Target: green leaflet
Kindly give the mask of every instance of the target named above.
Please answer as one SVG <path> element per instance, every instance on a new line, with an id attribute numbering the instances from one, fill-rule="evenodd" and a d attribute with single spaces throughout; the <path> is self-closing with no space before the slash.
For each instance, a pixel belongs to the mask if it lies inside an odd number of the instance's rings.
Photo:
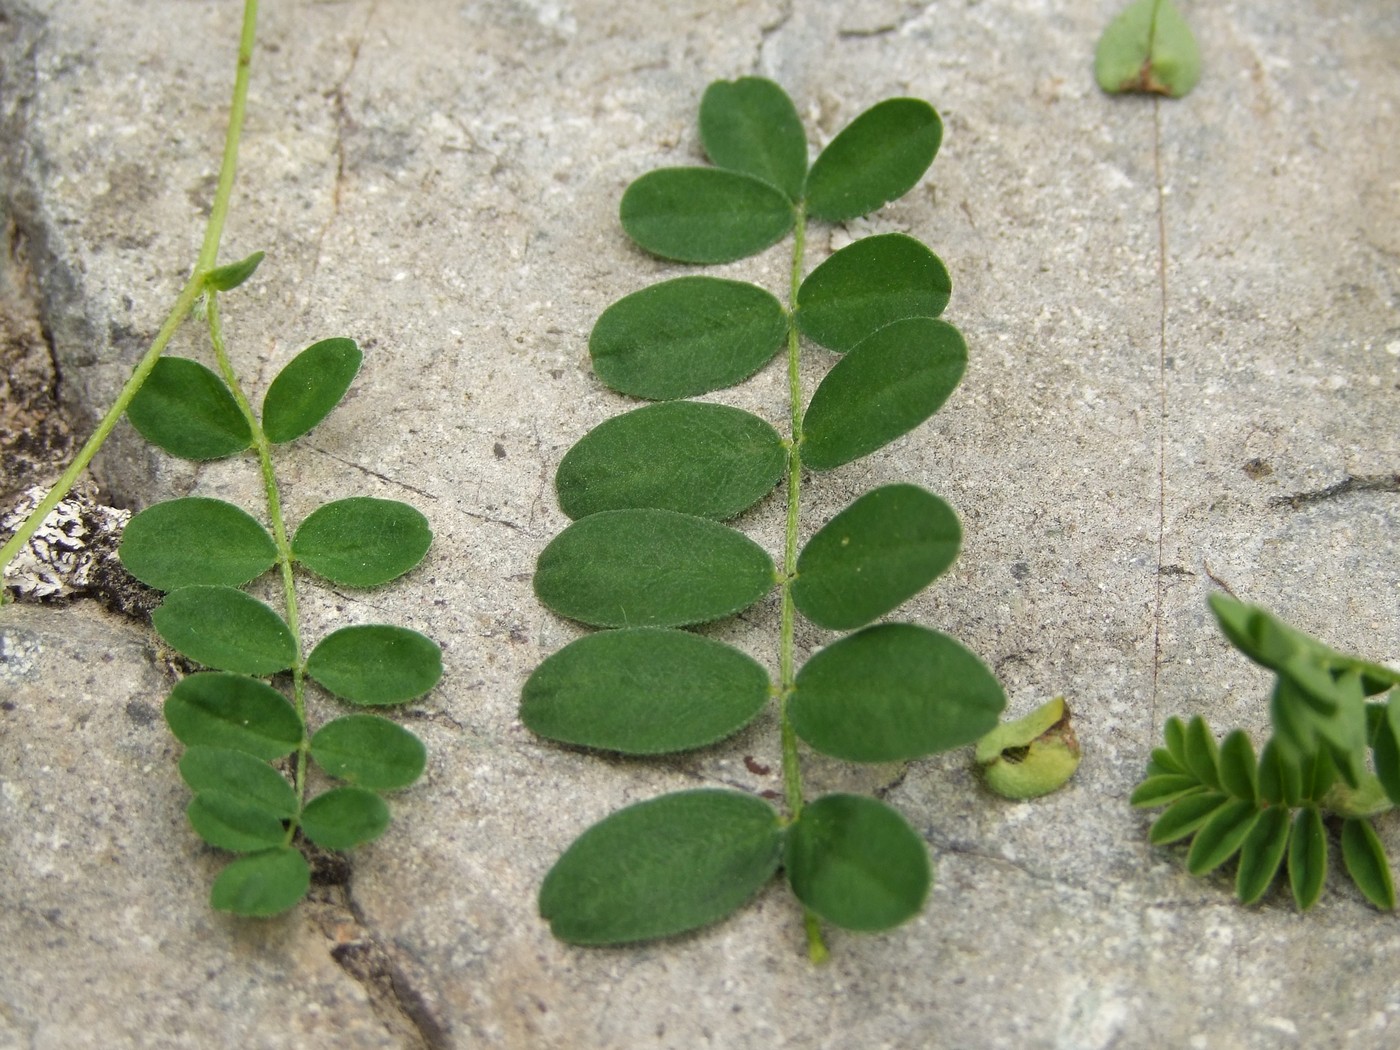
<path id="1" fill-rule="evenodd" d="M 1298 805 L 1303 796 L 1302 772 L 1297 762 L 1287 759 L 1275 740 L 1271 739 L 1265 746 L 1260 755 L 1258 767 L 1258 792 L 1260 799 L 1271 804 L 1292 807 Z"/>
<path id="2" fill-rule="evenodd" d="M 1299 810 L 1294 820 L 1288 852 L 1288 865 L 1290 885 L 1298 908 L 1305 911 L 1311 908 L 1319 899 L 1327 871 L 1327 847 L 1326 834 L 1321 815 L 1317 807 L 1309 806 Z"/>
<path id="3" fill-rule="evenodd" d="M 222 379 L 204 365 L 188 359 L 167 356 L 160 358 L 130 403 L 127 412 L 130 422 L 147 440 L 176 457 L 198 461 L 222 458 L 247 449 L 252 441 L 251 431 L 231 392 Z"/>
<path id="4" fill-rule="evenodd" d="M 799 557 L 791 595 L 799 611 L 819 626 L 842 630 L 861 627 L 894 609 L 945 571 L 957 557 L 961 542 L 961 528 L 955 513 L 943 500 L 914 485 L 888 485 L 868 492 L 842 511 L 808 541 Z"/>
<path id="5" fill-rule="evenodd" d="M 1241 847 L 1236 880 L 1236 894 L 1242 904 L 1251 904 L 1259 900 L 1272 884 L 1286 853 L 1291 830 L 1288 809 L 1278 806 L 1272 806 L 1262 811 Z"/>
<path id="6" fill-rule="evenodd" d="M 289 668 L 296 656 L 295 644 L 286 622 L 271 608 L 249 595 L 232 587 L 196 585 L 184 587 L 170 593 L 152 615 L 153 625 L 163 640 L 173 648 L 190 659 L 215 669 L 253 675 L 269 675 Z"/>
<path id="7" fill-rule="evenodd" d="M 699 122 L 702 143 L 711 161 L 719 167 L 757 178 L 779 189 L 794 202 L 801 194 L 807 171 L 807 144 L 805 132 L 792 101 L 778 84 L 760 78 L 746 77 L 731 81 L 717 81 L 709 85 L 702 98 Z"/>
<path id="8" fill-rule="evenodd" d="M 146 585 L 165 591 L 196 584 L 238 586 L 260 575 L 276 562 L 277 546 L 265 528 L 242 509 L 221 500 L 198 497 L 190 497 L 158 503 L 135 515 L 124 528 L 118 554 L 126 570 Z"/>
<path id="9" fill-rule="evenodd" d="M 1230 801 L 1224 793 L 1207 791 L 1183 796 L 1174 801 L 1149 829 L 1149 841 L 1154 845 L 1165 845 L 1192 835 L 1222 806 Z"/>
<path id="10" fill-rule="evenodd" d="M 1388 861 L 1381 843 L 1369 819 L 1361 818 L 1349 818 L 1342 823 L 1341 844 L 1346 870 L 1368 901 L 1380 910 L 1393 911 L 1396 905 L 1395 891 Z"/>
<path id="11" fill-rule="evenodd" d="M 752 414 L 722 405 L 684 401 L 675 401 L 640 408 L 605 421 L 580 439 L 561 461 L 555 480 L 561 509 L 573 520 L 604 510 L 655 508 L 722 520 L 739 514 L 772 490 L 784 471 L 787 455 L 781 439 L 771 425 Z"/>
<path id="12" fill-rule="evenodd" d="M 240 750 L 267 762 L 281 758 L 299 746 L 303 738 L 302 724 L 293 707 L 281 693 L 264 683 L 238 674 L 202 671 L 182 679 L 173 689 L 164 706 L 164 716 L 174 736 L 189 747 L 201 745 Z"/>
<path id="13" fill-rule="evenodd" d="M 1400 689 L 1396 689 L 1392 694 L 1386 709 L 1386 715 L 1378 726 L 1373 745 L 1373 755 L 1376 775 L 1392 803 L 1400 803 L 1400 738 L 1396 734 L 1395 723 L 1400 710 Z"/>
<path id="14" fill-rule="evenodd" d="M 887 324 L 915 317 L 938 318 L 951 297 L 951 279 L 942 261 L 920 242 L 899 232 L 863 238 L 837 251 L 803 280 L 797 295 L 796 321 L 803 335 L 826 348 L 844 353 Z"/>
<path id="15" fill-rule="evenodd" d="M 750 606 L 775 585 L 773 561 L 757 544 L 735 531 L 710 520 L 663 510 L 639 509 L 600 512 L 576 521 L 550 543 L 539 556 L 533 587 L 540 601 L 556 613 L 595 626 L 680 626 L 720 619 Z"/>
<path id="16" fill-rule="evenodd" d="M 336 719 L 322 726 L 310 739 L 311 757 L 329 775 L 358 786 L 378 791 L 392 790 L 409 786 L 421 776 L 426 764 L 426 748 L 416 735 L 393 722 L 375 715 L 353 714 Z"/>
<path id="17" fill-rule="evenodd" d="M 950 637 L 912 624 L 883 624 L 844 637 L 811 657 L 798 673 L 788 712 L 797 735 L 820 752 L 853 761 L 872 762 L 907 760 L 971 743 L 994 727 L 1006 701 L 1000 685 L 980 660 Z"/>
<path id="18" fill-rule="evenodd" d="M 1185 758 L 1188 769 L 1202 784 L 1214 789 L 1221 789 L 1218 748 L 1213 735 L 1202 717 L 1197 716 L 1187 725 L 1185 739 Z"/>
<path id="19" fill-rule="evenodd" d="M 880 102 L 859 115 L 821 152 L 807 176 L 805 192 L 809 216 L 830 222 L 839 222 L 865 215 L 904 195 L 917 183 L 933 160 L 941 142 L 942 125 L 937 113 L 924 101 L 899 97 Z"/>
<path id="20" fill-rule="evenodd" d="M 437 684 L 442 674 L 441 650 L 434 642 L 418 632 L 391 625 L 358 625 L 340 629 L 327 636 L 313 649 L 306 662 L 307 674 L 331 692 L 354 703 L 377 706 L 399 704 L 427 693 Z"/>
<path id="21" fill-rule="evenodd" d="M 1140 783 L 1130 797 L 1130 805 L 1137 808 L 1151 808 L 1166 805 L 1182 797 L 1205 790 L 1196 778 L 1189 775 L 1163 774 L 1149 777 Z"/>
<path id="22" fill-rule="evenodd" d="M 854 348 L 827 373 L 815 392 L 804 416 L 803 463 L 817 470 L 832 469 L 868 454 L 917 427 L 940 407 L 959 383 L 966 366 L 966 346 L 957 330 L 942 320 L 915 318 L 886 325 Z"/>
<path id="23" fill-rule="evenodd" d="M 346 850 L 378 838 L 387 827 L 390 817 L 387 806 L 377 793 L 358 787 L 340 787 L 321 793 L 306 804 L 300 816 L 301 829 L 307 838 L 326 849 Z"/>
<path id="24" fill-rule="evenodd" d="M 196 795 L 187 807 L 187 818 L 198 835 L 209 845 L 232 852 L 244 853 L 264 850 L 282 844 L 285 838 L 285 830 L 281 821 L 276 815 L 236 797 L 217 791 L 205 791 Z"/>
<path id="25" fill-rule="evenodd" d="M 1218 758 L 1221 785 L 1225 791 L 1235 798 L 1253 802 L 1257 796 L 1257 762 L 1249 736 L 1240 730 L 1235 730 L 1229 734 L 1221 744 Z"/>
<path id="26" fill-rule="evenodd" d="M 1095 77 L 1101 89 L 1108 93 L 1143 92 L 1160 94 L 1179 98 L 1188 93 L 1199 81 L 1201 60 L 1194 35 L 1171 0 L 1135 0 L 1111 22 L 1099 41 L 1095 58 Z"/>
<path id="27" fill-rule="evenodd" d="M 724 643 L 684 632 L 658 628 L 634 628 L 592 634 L 579 639 L 549 657 L 532 674 L 524 687 L 520 714 L 525 725 L 540 736 L 564 743 L 632 754 L 661 754 L 701 747 L 727 737 L 750 722 L 770 696 L 768 673 L 753 659 Z"/>
<path id="28" fill-rule="evenodd" d="M 620 299 L 601 314 L 590 335 L 589 349 L 595 371 L 602 381 L 618 392 L 652 400 L 666 400 L 697 395 L 731 386 L 751 376 L 772 358 L 784 339 L 787 321 L 781 304 L 769 292 L 748 283 L 693 275 L 659 283 Z"/>
<path id="29" fill-rule="evenodd" d="M 1196 832 L 1187 856 L 1187 866 L 1191 874 L 1199 876 L 1206 874 L 1225 862 L 1237 852 L 1248 836 L 1259 816 L 1260 810 L 1254 802 L 1245 800 L 1232 800 L 1217 808 Z"/>
<path id="30" fill-rule="evenodd" d="M 204 280 L 206 287 L 217 292 L 225 292 L 236 288 L 252 276 L 265 256 L 265 252 L 257 251 L 240 261 L 214 268 L 206 273 Z"/>
<path id="31" fill-rule="evenodd" d="M 354 341 L 342 337 L 318 341 L 294 357 L 272 381 L 263 401 L 262 422 L 268 439 L 275 443 L 283 443 L 305 434 L 321 422 L 344 397 L 361 365 L 362 355 Z"/>
<path id="32" fill-rule="evenodd" d="M 712 168 L 671 168 L 655 170 L 635 180 L 625 191 L 620 208 L 621 226 L 640 247 L 663 258 L 692 263 L 722 263 L 742 259 L 774 244 L 792 229 L 795 219 L 794 207 L 782 190 L 750 176 Z"/>
<path id="33" fill-rule="evenodd" d="M 269 917 L 288 910 L 304 897 L 310 885 L 310 869 L 300 851 L 282 846 L 237 859 L 223 871 L 212 887 L 211 904 L 216 909 L 248 917 Z"/>
<path id="34" fill-rule="evenodd" d="M 681 933 L 723 919 L 755 894 L 776 872 L 783 839 L 776 812 L 761 799 L 731 791 L 697 790 L 667 795 L 622 809 L 585 831 L 562 855 L 545 878 L 538 903 L 556 938 L 577 944 L 602 945 L 653 939 Z"/>
<path id="35" fill-rule="evenodd" d="M 432 542 L 432 535 L 427 519 L 416 509 L 402 502 L 364 497 L 352 497 L 323 505 L 306 518 L 292 539 L 292 551 L 297 560 L 331 582 L 352 587 L 374 587 L 397 578 L 419 564 Z"/>
<path id="36" fill-rule="evenodd" d="M 861 931 L 877 931 L 892 928 L 914 916 L 922 907 L 933 877 L 925 843 L 898 812 L 878 800 L 847 794 L 832 794 L 805 805 L 799 818 L 788 830 L 783 862 L 787 877 L 797 897 L 817 915 L 841 927 Z"/>
<path id="37" fill-rule="evenodd" d="M 296 792 L 283 776 L 265 761 L 244 751 L 218 747 L 195 746 L 187 749 L 179 764 L 180 773 L 187 785 L 197 793 L 217 792 L 226 797 L 284 819 L 295 817 L 299 807 Z"/>

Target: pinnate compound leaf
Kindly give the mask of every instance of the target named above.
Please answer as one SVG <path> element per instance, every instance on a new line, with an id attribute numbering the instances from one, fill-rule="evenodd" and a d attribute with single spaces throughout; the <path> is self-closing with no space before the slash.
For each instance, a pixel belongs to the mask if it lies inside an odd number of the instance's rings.
<path id="1" fill-rule="evenodd" d="M 1221 788 L 1218 747 L 1209 726 L 1200 716 L 1195 716 L 1187 726 L 1185 740 L 1187 767 L 1198 780 L 1212 788 L 1217 789 Z"/>
<path id="2" fill-rule="evenodd" d="M 265 256 L 264 252 L 258 251 L 239 261 L 214 268 L 205 274 L 204 283 L 206 287 L 217 292 L 224 292 L 232 290 L 243 283 L 252 276 Z"/>
<path id="3" fill-rule="evenodd" d="M 326 637 L 314 648 L 307 660 L 307 674 L 335 695 L 357 704 L 379 706 L 399 704 L 427 693 L 437 684 L 442 674 L 441 650 L 432 640 L 414 630 L 390 625 L 358 625 L 339 629 Z"/>
<path id="4" fill-rule="evenodd" d="M 550 922 L 553 935 L 567 942 L 588 945 L 616 944 L 667 937 L 721 920 L 751 898 L 777 871 L 784 836 L 774 809 L 761 799 L 735 792 L 706 789 L 675 793 L 630 806 L 613 814 L 584 832 L 555 863 L 543 882 L 539 898 L 540 914 Z"/>
<path id="5" fill-rule="evenodd" d="M 1179 98 L 1188 93 L 1199 81 L 1201 60 L 1198 47 L 1191 30 L 1171 0 L 1135 0 L 1111 22 L 1100 39 L 1095 55 L 1095 77 L 1102 90 L 1111 94 L 1130 92 L 1154 93 Z"/>
<path id="6" fill-rule="evenodd" d="M 1222 742 L 1219 752 L 1219 773 L 1223 789 L 1233 797 L 1253 802 L 1257 796 L 1257 763 L 1254 751 L 1248 735 L 1240 730 L 1233 730 Z"/>
<path id="7" fill-rule="evenodd" d="M 771 425 L 750 413 L 726 406 L 688 401 L 675 401 L 640 408 L 608 420 L 591 430 L 563 456 L 555 480 L 561 508 L 573 520 L 604 510 L 643 508 L 665 509 L 721 521 L 739 514 L 771 491 L 785 470 L 787 455 L 781 438 Z"/>
<path id="8" fill-rule="evenodd" d="M 844 637 L 811 657 L 798 673 L 788 710 L 796 734 L 820 752 L 851 761 L 876 762 L 907 760 L 972 743 L 995 727 L 1006 700 L 998 681 L 978 658 L 947 635 L 911 624 L 881 624 Z"/>
<path id="9" fill-rule="evenodd" d="M 563 743 L 633 754 L 663 754 L 701 747 L 727 737 L 750 722 L 768 700 L 770 685 L 766 671 L 749 656 L 721 642 L 684 632 L 659 628 L 637 628 L 597 633 L 580 638 L 546 659 L 527 680 L 522 694 L 521 721 L 537 735 Z"/>
<path id="10" fill-rule="evenodd" d="M 221 500 L 199 497 L 189 497 L 158 503 L 135 515 L 126 525 L 118 553 L 124 567 L 140 581 L 163 592 L 194 584 L 238 586 L 252 580 L 276 563 L 276 544 L 265 528 L 242 509 Z"/>
<path id="11" fill-rule="evenodd" d="M 170 593 L 152 615 L 153 625 L 163 640 L 173 648 L 193 661 L 217 669 L 251 675 L 269 675 L 289 668 L 296 656 L 295 643 L 286 622 L 270 607 L 235 587 L 196 585 L 184 587 Z"/>
<path id="12" fill-rule="evenodd" d="M 243 751 L 219 747 L 195 746 L 188 749 L 179 763 L 180 773 L 187 785 L 197 793 L 216 792 L 224 797 L 284 819 L 290 819 L 296 815 L 299 805 L 296 793 L 289 782 L 267 762 Z"/>
<path id="13" fill-rule="evenodd" d="M 223 380 L 206 366 L 188 359 L 167 356 L 159 359 L 128 407 L 127 414 L 131 423 L 144 438 L 171 455 L 188 460 L 201 461 L 223 458 L 249 448 L 252 442 L 251 430 L 233 395 Z"/>
<path id="14" fill-rule="evenodd" d="M 1238 851 L 1248 836 L 1259 816 L 1260 809 L 1253 801 L 1232 800 L 1219 807 L 1204 823 L 1196 833 L 1187 856 L 1187 868 L 1195 876 L 1205 875 L 1225 862 Z"/>
<path id="15" fill-rule="evenodd" d="M 410 785 L 422 775 L 426 764 L 426 749 L 417 736 L 392 721 L 370 714 L 352 714 L 334 720 L 321 727 L 310 739 L 311 757 L 330 775 L 354 785 L 378 791 L 394 790 Z"/>
<path id="16" fill-rule="evenodd" d="M 262 423 L 268 439 L 275 443 L 283 443 L 305 434 L 321 422 L 339 403 L 349 388 L 362 363 L 362 354 L 354 341 L 346 338 L 332 338 L 317 342 L 301 352 L 283 367 L 270 385 L 263 402 Z"/>
<path id="17" fill-rule="evenodd" d="M 840 927 L 859 931 L 879 931 L 895 927 L 917 914 L 923 905 L 933 879 L 926 844 L 897 811 L 876 799 L 848 794 L 827 795 L 803 807 L 800 818 L 789 828 L 784 850 L 784 870 L 796 896 L 816 915 Z"/>
<path id="18" fill-rule="evenodd" d="M 836 352 L 846 352 L 887 324 L 915 317 L 936 318 L 941 315 L 951 296 L 951 279 L 942 261 L 922 243 L 899 232 L 863 238 L 836 252 L 815 269 L 802 283 L 797 294 L 797 324 L 805 337 Z"/>
<path id="19" fill-rule="evenodd" d="M 1271 806 L 1263 810 L 1241 847 L 1236 878 L 1236 895 L 1242 904 L 1251 904 L 1259 900 L 1272 884 L 1286 854 L 1291 828 L 1288 809 L 1282 806 Z"/>
<path id="20" fill-rule="evenodd" d="M 1368 901 L 1377 908 L 1388 911 L 1394 910 L 1396 905 L 1395 890 L 1388 860 L 1383 847 L 1369 819 L 1361 818 L 1349 818 L 1344 821 L 1341 834 L 1341 846 L 1346 870 Z"/>
<path id="21" fill-rule="evenodd" d="M 961 334 L 952 326 L 938 319 L 914 318 L 886 325 L 854 348 L 827 373 L 815 392 L 804 416 L 803 464 L 817 470 L 832 469 L 866 455 L 910 431 L 935 413 L 956 387 L 966 367 L 967 353 Z"/>
<path id="22" fill-rule="evenodd" d="M 792 101 L 779 85 L 763 78 L 746 77 L 731 81 L 716 81 L 710 84 L 702 98 L 699 120 L 701 139 L 709 159 L 719 167 L 754 177 L 780 189 L 793 201 L 800 196 L 807 170 L 807 143 L 804 129 Z"/>
<path id="23" fill-rule="evenodd" d="M 304 738 L 303 725 L 294 708 L 282 694 L 265 683 L 242 675 L 217 672 L 200 672 L 182 679 L 173 689 L 164 706 L 165 718 L 174 736 L 188 746 L 207 746 L 240 750 L 267 762 L 280 758 L 297 748 Z"/>
<path id="24" fill-rule="evenodd" d="M 388 807 L 382 798 L 374 792 L 360 787 L 340 787 L 321 793 L 307 803 L 300 816 L 301 831 L 309 840 L 326 849 L 346 850 L 378 838 L 388 826 L 390 819 Z"/>
<path id="25" fill-rule="evenodd" d="M 325 504 L 306 518 L 292 540 L 292 551 L 297 560 L 331 582 L 352 587 L 373 587 L 397 578 L 419 564 L 433 541 L 427 518 L 414 508 L 402 502 L 366 497 L 353 497 Z"/>
<path id="26" fill-rule="evenodd" d="M 1321 814 L 1315 806 L 1308 806 L 1299 810 L 1295 816 L 1288 852 L 1288 865 L 1290 885 L 1297 907 L 1305 912 L 1318 901 L 1326 878 L 1328 853 L 1326 833 Z"/>
<path id="27" fill-rule="evenodd" d="M 731 262 L 754 254 L 778 242 L 795 224 L 795 209 L 783 190 L 748 175 L 712 168 L 662 168 L 641 176 L 626 189 L 621 202 L 620 217 L 625 232 L 643 249 L 663 258 L 683 262 L 709 264 Z"/>
<path id="28" fill-rule="evenodd" d="M 720 619 L 750 606 L 775 585 L 775 570 L 769 554 L 742 534 L 711 520 L 664 510 L 637 509 L 599 512 L 574 522 L 546 547 L 539 558 L 533 586 L 540 601 L 557 614 L 595 626 L 682 626 Z"/>
<path id="29" fill-rule="evenodd" d="M 1205 792 L 1184 796 L 1174 801 L 1149 829 L 1149 841 L 1155 845 L 1165 845 L 1192 835 L 1222 806 L 1228 803 L 1228 797 L 1221 792 Z"/>
<path id="30" fill-rule="evenodd" d="M 839 222 L 865 215 L 904 195 L 917 183 L 931 163 L 941 143 L 942 123 L 936 111 L 926 102 L 905 97 L 882 101 L 856 117 L 820 154 L 808 174 L 805 191 L 809 216 L 829 222 Z"/>
<path id="31" fill-rule="evenodd" d="M 232 852 L 244 853 L 264 850 L 282 844 L 285 838 L 285 829 L 279 817 L 240 798 L 217 791 L 205 791 L 196 795 L 187 808 L 187 816 L 194 830 L 209 845 Z"/>
<path id="32" fill-rule="evenodd" d="M 943 500 L 914 485 L 894 484 L 869 491 L 836 516 L 808 541 L 799 557 L 791 595 L 796 606 L 809 620 L 825 628 L 845 630 L 861 627 L 892 610 L 944 572 L 956 558 L 961 544 L 961 526 L 955 513 Z"/>
<path id="33" fill-rule="evenodd" d="M 1139 784 L 1130 797 L 1130 805 L 1136 808 L 1151 808 L 1166 805 L 1188 795 L 1205 790 L 1198 780 L 1191 775 L 1167 774 L 1159 774 L 1147 778 Z"/>
<path id="34" fill-rule="evenodd" d="M 629 295 L 611 305 L 599 317 L 589 337 L 589 349 L 595 371 L 606 385 L 621 393 L 651 400 L 667 400 L 693 396 L 732 386 L 754 374 L 775 355 L 786 334 L 786 315 L 780 302 L 767 291 L 749 283 L 702 276 L 689 276 L 661 282 Z"/>
<path id="35" fill-rule="evenodd" d="M 211 905 L 216 909 L 247 917 L 269 917 L 288 910 L 304 897 L 310 886 L 310 868 L 301 853 L 293 848 L 283 847 L 263 851 L 240 858 L 225 868 L 211 889 Z"/>

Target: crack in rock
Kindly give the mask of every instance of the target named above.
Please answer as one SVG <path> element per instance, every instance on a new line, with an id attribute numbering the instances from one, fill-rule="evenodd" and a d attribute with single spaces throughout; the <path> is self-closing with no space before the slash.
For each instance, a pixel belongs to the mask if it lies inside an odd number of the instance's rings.
<path id="1" fill-rule="evenodd" d="M 1359 492 L 1378 492 L 1400 494 L 1400 472 L 1390 474 L 1368 475 L 1347 475 L 1343 480 L 1320 489 L 1296 493 L 1292 495 L 1272 499 L 1269 505 L 1273 507 L 1285 507 L 1296 509 Z"/>

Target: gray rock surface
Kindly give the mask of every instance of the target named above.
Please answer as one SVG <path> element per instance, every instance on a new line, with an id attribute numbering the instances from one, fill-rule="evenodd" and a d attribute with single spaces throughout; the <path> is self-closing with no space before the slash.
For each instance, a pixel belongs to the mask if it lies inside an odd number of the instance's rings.
<path id="1" fill-rule="evenodd" d="M 86 605 L 0 610 L 0 1047 L 249 1046 L 660 1047 L 1388 1047 L 1400 1044 L 1396 927 L 1339 879 L 1306 917 L 1279 892 L 1248 911 L 1233 904 L 1226 879 L 1191 880 L 1125 802 L 1167 715 L 1205 713 L 1215 725 L 1265 729 L 1267 678 L 1221 643 L 1204 605 L 1215 579 L 1336 645 L 1379 660 L 1400 661 L 1400 76 L 1400 9 L 1388 0 L 1184 4 L 1207 63 L 1200 87 L 1182 102 L 1105 98 L 1090 78 L 1092 47 L 1117 0 L 797 3 L 299 0 L 265 6 L 226 260 L 267 249 L 256 278 L 225 301 L 232 352 L 255 392 L 309 341 L 343 333 L 362 342 L 367 364 L 345 406 L 279 460 L 290 517 L 351 493 L 407 499 L 428 514 L 438 538 L 426 564 L 399 585 L 366 595 L 306 590 L 309 630 L 375 619 L 423 629 L 443 644 L 447 677 L 406 715 L 431 751 L 428 777 L 399 798 L 385 838 L 325 867 L 312 903 L 275 922 L 236 922 L 206 908 L 219 860 L 185 826 L 175 744 L 158 715 L 170 681 L 152 635 Z M 718 927 L 642 949 L 586 951 L 555 943 L 534 909 L 539 879 L 576 833 L 620 805 L 698 782 L 776 788 L 777 741 L 771 718 L 701 755 L 665 762 L 609 762 L 540 744 L 515 717 L 520 683 L 577 629 L 540 609 L 529 588 L 535 556 L 564 523 L 551 492 L 552 470 L 578 436 L 625 406 L 590 376 L 585 339 L 611 301 L 678 270 L 631 248 L 615 219 L 624 185 L 654 166 L 698 161 L 695 107 L 710 80 L 755 73 L 778 79 L 822 142 L 873 102 L 901 93 L 930 99 L 946 120 L 945 146 L 919 189 L 867 220 L 811 234 L 809 264 L 865 232 L 909 231 L 944 256 L 956 280 L 949 313 L 972 347 L 968 378 L 938 417 L 885 450 L 807 486 L 809 529 L 874 484 L 913 480 L 941 493 L 964 516 L 965 550 L 955 569 L 900 614 L 960 636 L 998 671 L 1017 714 L 1060 692 L 1073 703 L 1086 759 L 1067 789 L 1038 803 L 1007 803 L 985 794 L 960 753 L 889 771 L 810 761 L 811 789 L 882 787 L 931 843 L 938 880 L 917 921 L 878 938 L 831 933 L 832 962 L 809 965 L 793 900 L 778 886 Z M 101 412 L 154 332 L 196 255 L 222 140 L 239 3 L 0 0 L 0 188 L 12 260 L 31 268 L 67 407 L 82 428 Z M 243 460 L 195 468 L 151 452 L 123 425 L 94 471 L 111 501 L 130 507 L 194 492 L 256 505 L 257 473 Z M 772 664 L 777 609 L 770 603 L 716 630 Z M 785 380 L 772 368 L 722 399 L 781 419 Z M 740 521 L 770 551 L 780 547 L 781 512 L 771 498 Z M 781 249 L 721 271 L 776 286 L 786 266 Z M 829 638 L 809 627 L 798 638 L 805 655 Z M 174 349 L 203 352 L 194 326 Z"/>

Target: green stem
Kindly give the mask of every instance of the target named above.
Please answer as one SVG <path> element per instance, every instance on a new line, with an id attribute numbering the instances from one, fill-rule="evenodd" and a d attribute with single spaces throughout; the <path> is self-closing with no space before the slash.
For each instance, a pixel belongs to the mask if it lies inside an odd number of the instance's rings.
<path id="1" fill-rule="evenodd" d="M 106 441 L 178 329 L 195 305 L 204 288 L 205 274 L 214 266 L 229 207 L 244 117 L 255 31 L 258 0 L 245 0 L 237 70 L 219 180 L 198 261 L 154 339 L 94 432 L 43 499 L 0 550 L 0 573 L 9 566 L 26 546 L 40 525 L 68 493 Z M 0 605 L 8 600 L 4 587 L 0 584 Z"/>

